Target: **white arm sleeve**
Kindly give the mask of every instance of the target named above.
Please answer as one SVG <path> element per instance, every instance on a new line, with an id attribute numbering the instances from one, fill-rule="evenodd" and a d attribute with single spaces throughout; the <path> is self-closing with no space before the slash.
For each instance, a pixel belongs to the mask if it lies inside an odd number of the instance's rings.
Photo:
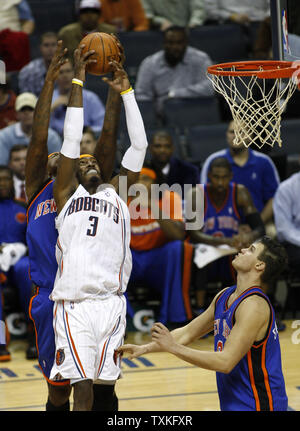
<path id="1" fill-rule="evenodd" d="M 62 147 L 60 153 L 69 158 L 76 159 L 80 157 L 80 143 L 82 139 L 84 120 L 83 107 L 68 107 L 66 113 L 64 125 L 64 139 Z"/>
<path id="2" fill-rule="evenodd" d="M 124 155 L 121 163 L 123 167 L 131 171 L 135 172 L 139 172 L 142 168 L 144 161 L 148 144 L 146 134 L 142 117 L 134 95 L 134 91 L 133 90 L 128 93 L 122 95 L 125 111 L 126 122 L 131 145 L 127 150 Z"/>

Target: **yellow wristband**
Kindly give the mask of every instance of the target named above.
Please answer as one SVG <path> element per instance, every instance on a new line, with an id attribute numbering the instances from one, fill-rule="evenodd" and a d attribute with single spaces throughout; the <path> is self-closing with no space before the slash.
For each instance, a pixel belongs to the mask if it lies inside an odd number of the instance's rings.
<path id="1" fill-rule="evenodd" d="M 123 95 L 127 93 L 132 91 L 133 90 L 131 86 L 130 88 L 120 93 L 120 95 Z"/>
<path id="2" fill-rule="evenodd" d="M 79 80 L 80 79 L 73 78 L 72 80 L 72 84 L 76 84 L 82 87 L 83 87 L 83 81 Z"/>

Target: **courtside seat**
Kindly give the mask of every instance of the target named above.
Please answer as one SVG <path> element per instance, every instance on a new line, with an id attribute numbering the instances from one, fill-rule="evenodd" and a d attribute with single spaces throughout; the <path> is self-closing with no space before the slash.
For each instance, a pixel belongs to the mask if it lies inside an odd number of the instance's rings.
<path id="1" fill-rule="evenodd" d="M 174 147 L 174 155 L 182 159 L 184 159 L 183 149 L 181 143 L 181 136 L 175 128 L 168 128 L 164 127 L 163 129 L 169 132 L 172 138 L 173 143 Z M 118 158 L 120 162 L 125 152 L 130 146 L 130 141 L 127 130 L 121 130 L 118 141 Z M 145 128 L 148 142 L 150 144 L 153 135 L 156 131 L 161 129 L 159 126 L 154 128 Z M 145 160 L 149 160 L 150 156 L 149 151 L 149 146 L 146 155 Z"/>
<path id="2" fill-rule="evenodd" d="M 164 104 L 164 113 L 166 124 L 183 130 L 187 127 L 191 127 L 199 125 L 216 124 L 221 123 L 221 117 L 218 99 L 214 96 L 210 97 L 184 98 L 171 98 L 166 100 Z"/>
<path id="3" fill-rule="evenodd" d="M 249 59 L 248 56 L 246 39 L 241 28 L 241 26 L 232 24 L 232 25 L 222 24 L 224 25 L 213 25 L 201 26 L 190 30 L 189 43 L 192 46 L 207 53 L 214 62 L 219 63 L 233 61 L 245 60 Z"/>
<path id="4" fill-rule="evenodd" d="M 76 21 L 77 19 L 74 6 L 75 0 L 69 0 L 66 1 L 62 0 L 49 0 L 45 1 L 37 0 L 27 0 L 31 9 L 33 15 L 35 19 L 35 27 L 34 34 L 40 35 L 48 31 L 52 31 L 57 32 L 64 26 L 71 23 Z"/>
<path id="5" fill-rule="evenodd" d="M 120 41 L 124 48 L 126 57 L 125 66 L 127 72 L 130 78 L 132 83 L 136 75 L 141 62 L 148 56 L 162 49 L 163 37 L 161 31 L 142 31 L 136 32 L 133 31 L 129 32 L 121 32 L 117 35 Z"/>
<path id="6" fill-rule="evenodd" d="M 209 155 L 217 151 L 227 148 L 226 139 L 226 132 L 228 127 L 228 123 L 219 123 L 221 124 L 209 125 L 202 125 L 191 127 L 186 129 L 185 139 L 186 151 L 188 160 L 194 163 L 203 163 Z"/>
<path id="7" fill-rule="evenodd" d="M 154 105 L 155 104 L 151 101 L 137 101 L 137 103 L 139 107 L 146 131 L 148 129 L 152 129 L 160 126 L 161 124 L 158 117 L 157 117 Z M 123 104 L 122 105 L 121 109 L 120 122 L 120 132 L 127 131 L 125 112 Z"/>

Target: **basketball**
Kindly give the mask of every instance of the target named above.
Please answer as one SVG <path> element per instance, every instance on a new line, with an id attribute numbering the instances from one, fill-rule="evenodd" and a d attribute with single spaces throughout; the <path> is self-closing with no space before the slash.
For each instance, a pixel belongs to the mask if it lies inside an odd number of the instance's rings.
<path id="1" fill-rule="evenodd" d="M 98 63 L 94 63 L 87 65 L 86 71 L 93 75 L 103 75 L 111 71 L 109 61 L 113 60 L 120 61 L 120 54 L 119 49 L 115 40 L 112 36 L 106 33 L 99 32 L 95 32 L 87 35 L 81 41 L 79 45 L 85 44 L 85 47 L 83 49 L 83 53 L 91 50 L 95 50 L 95 53 L 89 58 L 96 59 Z"/>

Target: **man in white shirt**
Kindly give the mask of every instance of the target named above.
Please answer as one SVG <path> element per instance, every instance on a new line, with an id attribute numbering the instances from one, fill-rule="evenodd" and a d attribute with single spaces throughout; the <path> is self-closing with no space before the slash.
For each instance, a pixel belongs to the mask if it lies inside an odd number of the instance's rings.
<path id="1" fill-rule="evenodd" d="M 206 75 L 207 67 L 211 65 L 212 61 L 206 53 L 188 45 L 188 39 L 186 31 L 183 27 L 172 26 L 167 29 L 164 34 L 164 38 L 163 49 L 145 58 L 142 62 L 138 71 L 135 89 L 136 93 L 136 97 L 138 101 L 151 100 L 155 103 L 158 115 L 163 115 L 163 102 L 169 98 L 186 98 L 209 97 L 214 95 L 213 87 Z"/>

